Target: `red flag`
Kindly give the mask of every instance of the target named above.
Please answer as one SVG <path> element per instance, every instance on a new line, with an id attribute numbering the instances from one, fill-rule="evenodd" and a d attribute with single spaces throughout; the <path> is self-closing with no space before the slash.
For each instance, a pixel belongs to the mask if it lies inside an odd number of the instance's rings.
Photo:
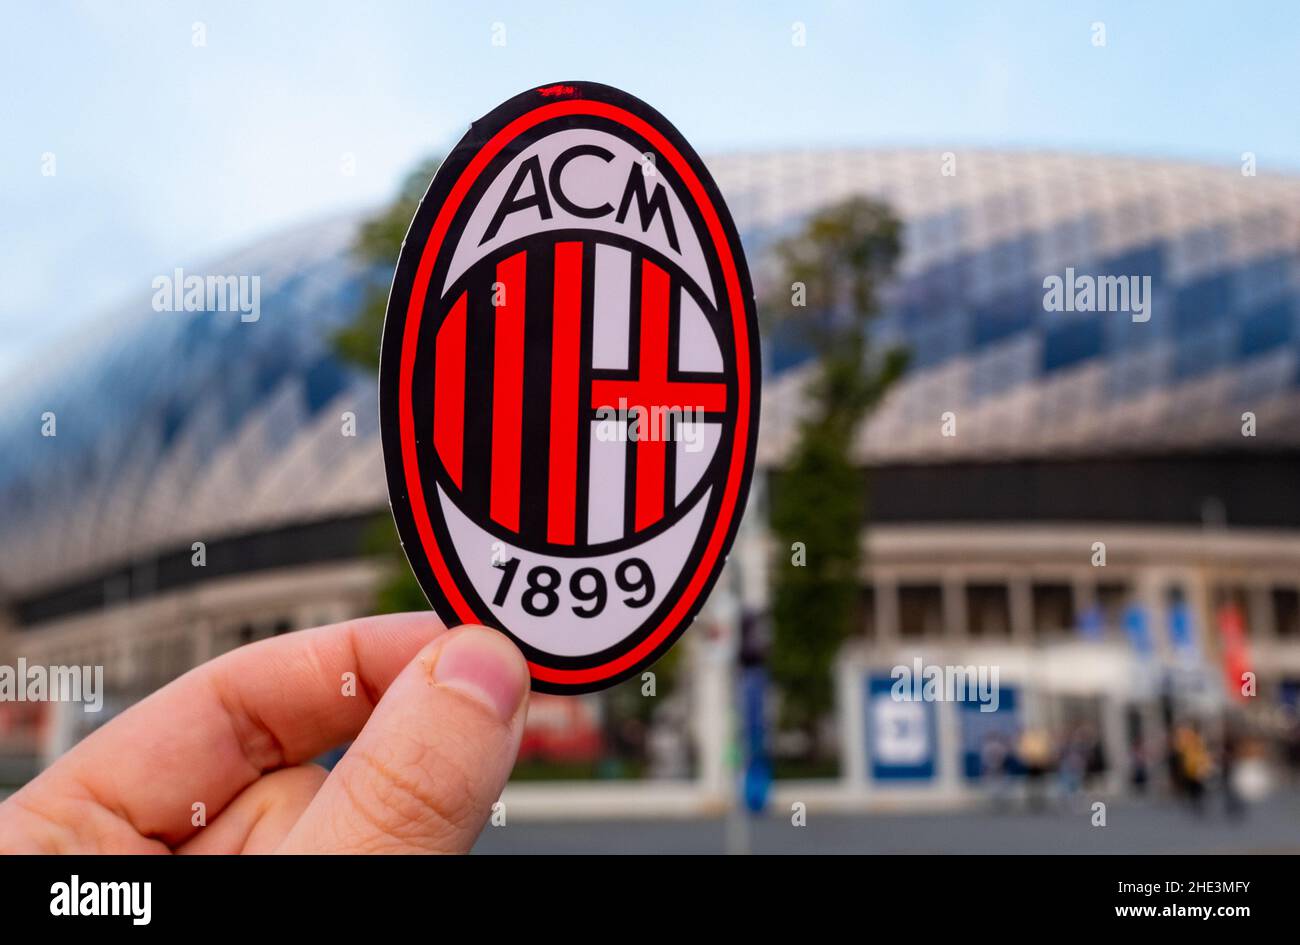
<path id="1" fill-rule="evenodd" d="M 1244 620 L 1240 607 L 1234 603 L 1225 603 L 1218 610 L 1217 619 L 1220 635 L 1226 686 L 1230 694 L 1243 701 L 1249 697 L 1243 692 L 1244 674 L 1250 670 L 1250 659 Z"/>

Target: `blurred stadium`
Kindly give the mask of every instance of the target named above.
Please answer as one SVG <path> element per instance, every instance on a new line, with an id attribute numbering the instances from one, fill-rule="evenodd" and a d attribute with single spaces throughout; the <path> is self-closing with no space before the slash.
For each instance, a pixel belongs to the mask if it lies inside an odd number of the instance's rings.
<path id="1" fill-rule="evenodd" d="M 862 626 L 835 663 L 836 709 L 824 722 L 836 764 L 815 773 L 781 765 L 805 751 L 793 733 L 775 732 L 776 804 L 795 798 L 845 811 L 969 806 L 1005 790 L 1009 804 L 1058 793 L 1063 771 L 1105 795 L 1176 792 L 1181 778 L 1167 757 L 1193 737 L 1242 798 L 1259 797 L 1294 776 L 1300 750 L 1300 178 L 1244 176 L 1239 169 L 1066 153 L 962 151 L 957 175 L 943 176 L 939 152 L 849 150 L 731 154 L 707 161 L 732 209 L 760 283 L 767 249 L 817 209 L 856 193 L 884 200 L 904 222 L 905 252 L 874 325 L 875 341 L 911 351 L 911 369 L 860 431 L 859 454 L 871 486 Z M 0 782 L 19 785 L 93 726 L 194 665 L 251 640 L 372 612 L 394 562 L 373 549 L 387 511 L 374 377 L 338 359 L 330 337 L 352 319 L 367 287 L 392 276 L 360 266 L 351 251 L 362 216 L 315 221 L 203 269 L 262 276 L 261 319 L 244 324 L 237 313 L 156 313 L 143 295 L 5 383 L 0 424 L 0 663 L 105 665 L 109 705 L 98 717 L 64 704 L 0 703 Z M 743 618 L 765 612 L 767 569 L 789 555 L 768 539 L 759 487 L 728 570 L 656 699 L 641 699 L 638 681 L 582 699 L 534 697 L 511 809 L 542 817 L 718 812 L 735 802 L 742 709 L 736 668 Z M 998 666 L 1001 698 L 996 713 L 965 703 L 918 703 L 903 717 L 880 704 L 894 665 Z M 760 452 L 762 475 L 779 468 L 796 432 L 808 370 L 797 338 L 768 340 Z M 1043 278 L 1074 272 L 1152 277 L 1152 318 L 1143 324 L 1117 313 L 1044 311 Z M 46 412 L 57 417 L 57 437 L 40 435 Z"/>

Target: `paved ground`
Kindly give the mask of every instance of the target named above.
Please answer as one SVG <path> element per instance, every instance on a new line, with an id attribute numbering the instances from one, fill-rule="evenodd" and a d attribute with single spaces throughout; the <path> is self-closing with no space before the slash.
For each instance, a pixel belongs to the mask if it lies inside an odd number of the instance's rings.
<path id="1" fill-rule="evenodd" d="M 1108 806 L 1106 828 L 1091 827 L 1089 812 L 1049 811 L 1038 813 L 976 811 L 917 815 L 820 815 L 810 810 L 806 828 L 792 828 L 788 819 L 771 816 L 751 821 L 748 846 L 754 853 L 1300 853 L 1300 795 L 1275 796 L 1250 810 L 1240 821 L 1230 821 L 1216 808 L 1199 818 L 1169 802 L 1112 801 Z M 727 822 L 722 817 L 684 820 L 511 823 L 505 827 L 487 827 L 475 849 L 482 853 L 719 853 L 729 850 Z"/>

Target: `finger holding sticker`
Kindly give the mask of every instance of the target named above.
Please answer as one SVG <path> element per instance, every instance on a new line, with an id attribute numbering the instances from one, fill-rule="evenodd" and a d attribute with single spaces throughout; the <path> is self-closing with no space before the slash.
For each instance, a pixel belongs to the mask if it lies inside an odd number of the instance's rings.
<path id="1" fill-rule="evenodd" d="M 759 343 L 751 284 L 737 233 L 716 186 L 695 152 L 664 118 L 636 98 L 606 86 L 576 82 L 531 89 L 477 121 L 443 164 L 417 211 L 400 256 L 386 319 L 381 362 L 381 421 L 391 504 L 411 564 L 435 610 L 448 623 L 481 623 L 501 629 L 525 652 L 535 690 L 565 694 L 604 689 L 657 660 L 691 623 L 719 575 L 743 510 L 754 461 L 759 399 Z"/>

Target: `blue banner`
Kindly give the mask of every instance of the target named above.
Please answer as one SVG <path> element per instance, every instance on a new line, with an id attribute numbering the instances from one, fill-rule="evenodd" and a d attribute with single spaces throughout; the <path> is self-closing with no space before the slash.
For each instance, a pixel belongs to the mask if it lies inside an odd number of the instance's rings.
<path id="1" fill-rule="evenodd" d="M 1126 635 L 1134 650 L 1143 656 L 1150 656 L 1153 652 L 1153 646 L 1149 630 L 1146 610 L 1140 604 L 1131 604 L 1124 610 L 1123 621 L 1123 627 Z"/>
<path id="2" fill-rule="evenodd" d="M 931 780 L 936 774 L 937 728 L 935 706 L 932 702 L 896 699 L 893 694 L 894 680 L 888 676 L 870 676 L 865 679 L 867 762 L 871 777 L 876 780 Z"/>

